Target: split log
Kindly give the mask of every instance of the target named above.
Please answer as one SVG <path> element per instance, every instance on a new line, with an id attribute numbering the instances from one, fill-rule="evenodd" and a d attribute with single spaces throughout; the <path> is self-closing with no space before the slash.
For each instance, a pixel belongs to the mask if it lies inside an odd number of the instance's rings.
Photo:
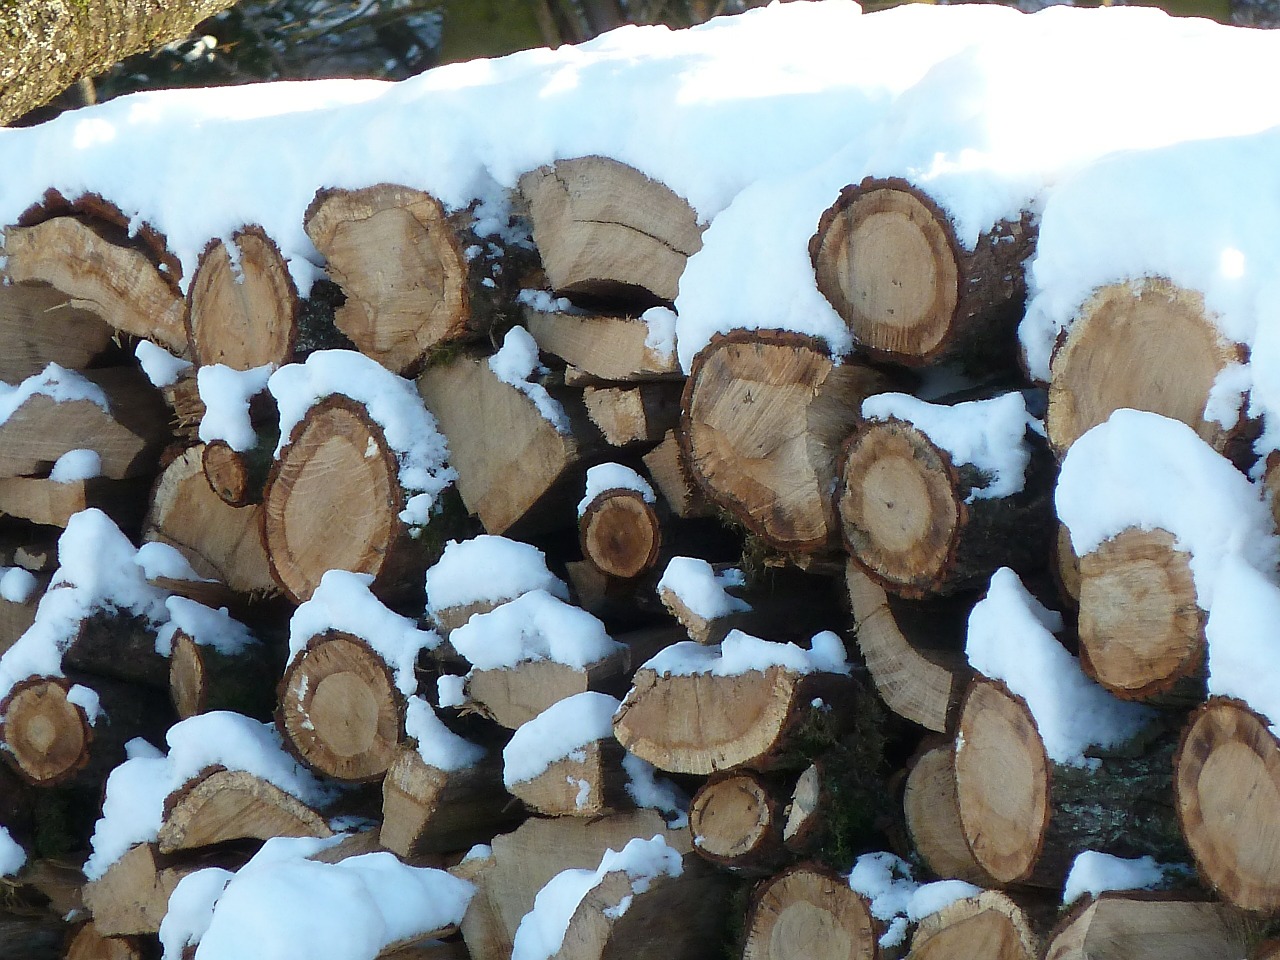
<path id="1" fill-rule="evenodd" d="M 790 868 L 759 886 L 753 893 L 746 923 L 746 937 L 743 960 L 790 960 L 797 957 L 822 960 L 879 960 L 878 940 L 883 931 L 871 914 L 867 901 L 849 887 L 847 879 L 816 865 L 802 864 Z"/>
<path id="2" fill-rule="evenodd" d="M 49 576 L 37 576 L 37 584 L 27 599 L 17 603 L 0 597 L 0 655 L 7 651 L 26 631 L 34 623 L 37 607 L 49 582 Z"/>
<path id="3" fill-rule="evenodd" d="M 1044 960 L 1238 960 L 1248 954 L 1250 944 L 1256 935 L 1244 915 L 1226 904 L 1185 898 L 1176 894 L 1111 891 L 1079 903 L 1054 930 Z"/>
<path id="4" fill-rule="evenodd" d="M 197 869 L 191 866 L 183 866 L 162 855 L 155 843 L 142 843 L 134 846 L 108 867 L 101 877 L 85 885 L 84 901 L 99 936 L 111 937 L 156 933 L 168 908 L 168 900 L 181 878 Z"/>
<path id="5" fill-rule="evenodd" d="M 72 515 L 86 509 L 97 508 L 108 514 L 117 526 L 134 530 L 145 512 L 146 496 L 150 483 L 144 478 L 129 480 L 113 480 L 102 478 L 67 481 L 55 481 L 47 478 L 9 477 L 0 479 L 0 514 L 16 517 L 39 524 L 65 528 Z"/>
<path id="6" fill-rule="evenodd" d="M 612 446 L 623 447 L 634 444 L 657 443 L 678 424 L 680 415 L 681 384 L 654 383 L 628 387 L 585 387 L 582 397 L 589 417 L 600 430 L 606 442 Z"/>
<path id="7" fill-rule="evenodd" d="M 662 529 L 657 514 L 641 493 L 632 489 L 612 488 L 598 493 L 579 515 L 579 538 L 584 558 L 605 574 L 621 579 L 632 579 L 654 568 L 662 545 Z"/>
<path id="8" fill-rule="evenodd" d="M 818 341 L 795 333 L 760 331 L 718 335 L 695 357 L 685 391 L 679 436 L 686 465 L 707 496 L 771 546 L 785 552 L 821 552 L 835 545 L 839 527 L 830 493 L 836 482 L 840 447 L 860 419 L 862 400 L 888 386 L 883 375 L 855 361 L 836 364 Z"/>
<path id="9" fill-rule="evenodd" d="M 301 801 L 265 780 L 245 771 L 213 767 L 203 771 L 166 798 L 164 816 L 157 838 L 159 853 L 167 854 L 210 846 L 232 840 L 247 839 L 267 840 L 273 837 L 331 837 L 333 833 L 324 818 Z"/>
<path id="10" fill-rule="evenodd" d="M 1046 426 L 1049 442 L 1060 459 L 1075 440 L 1121 407 L 1149 411 L 1186 423 L 1208 444 L 1231 459 L 1239 457 L 1247 429 L 1243 422 L 1227 427 L 1205 417 L 1205 410 L 1213 385 L 1224 368 L 1244 361 L 1244 348 L 1225 339 L 1212 321 L 1201 295 L 1157 278 L 1104 286 L 1084 305 L 1052 358 Z"/>
<path id="11" fill-rule="evenodd" d="M 191 353 L 198 366 L 221 364 L 243 371 L 270 363 L 282 366 L 292 358 L 297 345 L 300 310 L 299 296 L 286 262 L 273 240 L 258 226 L 246 226 L 235 232 L 229 241 L 235 248 L 234 256 L 222 239 L 211 240 L 201 256 L 188 291 L 187 330 Z"/>
<path id="12" fill-rule="evenodd" d="M 636 805 L 627 794 L 628 777 L 622 765 L 625 752 L 612 736 L 590 742 L 553 762 L 537 776 L 510 784 L 509 791 L 531 810 L 546 816 L 566 816 L 595 817 L 633 809 Z"/>
<path id="13" fill-rule="evenodd" d="M 975 858 L 966 839 L 960 816 L 959 801 L 956 787 L 954 747 L 949 741 L 920 751 L 913 759 L 906 778 L 903 801 L 906 827 L 914 848 L 929 869 L 938 877 L 958 879 L 984 886 L 994 882 Z"/>
<path id="14" fill-rule="evenodd" d="M 0 284 L 0 381 L 15 385 L 28 377 L 39 373 L 51 362 L 68 369 L 82 370 L 111 347 L 113 331 L 98 315 L 75 305 L 66 294 L 44 284 Z"/>
<path id="15" fill-rule="evenodd" d="M 268 648 L 262 643 L 249 644 L 234 653 L 225 652 L 179 629 L 174 633 L 169 661 L 169 686 L 170 698 L 180 719 L 218 710 L 227 710 L 265 721 L 272 715 L 276 701 L 275 680 L 279 671 Z"/>
<path id="16" fill-rule="evenodd" d="M 467 849 L 473 844 L 487 842 L 498 832 L 516 825 L 524 816 L 502 785 L 502 765 L 499 753 L 491 753 L 473 765 L 456 770 L 446 770 L 425 762 L 415 748 L 403 746 L 388 769 L 382 785 L 383 804 L 379 840 L 381 846 L 406 859 L 432 854 Z"/>
<path id="17" fill-rule="evenodd" d="M 1176 549 L 1174 536 L 1161 529 L 1130 527 L 1080 559 L 1079 631 L 1081 667 L 1117 697 L 1184 706 L 1201 702 L 1205 696 L 1206 638 L 1207 613 L 1200 608 L 1190 566 L 1190 554 Z"/>
<path id="18" fill-rule="evenodd" d="M 846 566 L 846 582 L 855 628 L 856 641 L 879 694 L 895 713 L 940 734 L 950 731 L 963 691 L 971 673 L 963 654 L 963 631 L 967 614 L 956 609 L 957 605 L 971 606 L 971 599 L 891 603 L 884 589 L 851 559 Z"/>
<path id="19" fill-rule="evenodd" d="M 305 229 L 319 251 L 326 257 L 328 274 L 341 286 L 347 300 L 336 310 L 335 325 L 364 353 L 398 374 L 410 376 L 419 371 L 433 351 L 446 343 L 483 337 L 510 305 L 537 256 L 522 245 L 476 235 L 474 210 L 463 210 L 447 216 L 441 204 L 429 194 L 403 186 L 384 183 L 358 190 L 320 189 L 305 214 Z"/>
<path id="20" fill-rule="evenodd" d="M 110 937 L 102 934 L 93 920 L 89 920 L 80 925 L 71 937 L 66 949 L 65 960 L 143 960 L 148 955 L 139 937 Z M 24 960 L 36 960 L 35 954 L 24 954 Z"/>
<path id="21" fill-rule="evenodd" d="M 741 570 L 726 564 L 713 566 L 695 558 L 677 557 L 669 561 L 657 586 L 658 596 L 663 606 L 679 623 L 693 641 L 704 645 L 719 644 L 734 628 L 748 631 L 754 607 L 739 595 L 746 590 L 745 576 Z M 716 599 L 708 606 L 699 606 L 708 602 L 708 594 Z M 694 596 L 682 595 L 681 591 L 692 592 Z M 736 593 L 730 594 L 726 588 L 733 588 Z"/>
<path id="22" fill-rule="evenodd" d="M 143 525 L 143 539 L 168 544 L 179 550 L 199 575 L 220 581 L 238 593 L 257 595 L 275 594 L 280 590 L 272 576 L 260 532 L 262 508 L 258 506 L 232 507 L 215 495 L 206 479 L 202 465 L 203 447 L 197 446 L 185 450 L 166 467 L 157 480 L 148 514 Z"/>
<path id="23" fill-rule="evenodd" d="M 1031 216 L 996 223 L 982 233 L 971 251 L 959 243 L 951 217 L 922 189 L 900 178 L 869 178 L 847 187 L 821 218 L 809 248 L 819 289 L 849 327 L 855 341 L 874 356 L 915 367 L 951 359 L 1013 362 L 1016 358 L 1015 333 L 1025 295 L 1024 263 L 1034 250 L 1035 229 Z"/>
<path id="24" fill-rule="evenodd" d="M 534 238 L 550 283 L 555 293 L 588 303 L 610 302 L 646 306 L 675 300 L 687 258 L 701 249 L 701 227 L 690 205 L 666 186 L 617 161 L 596 155 L 560 161 L 525 174 L 520 180 L 520 190 L 528 201 Z"/>
<path id="25" fill-rule="evenodd" d="M 782 845 L 783 809 L 775 787 L 758 774 L 748 770 L 728 772 L 711 777 L 692 797 L 689 812 L 689 825 L 695 852 L 713 864 L 747 875 L 765 876 L 777 870 L 787 859 L 787 852 Z"/>
<path id="26" fill-rule="evenodd" d="M 81 217 L 59 216 L 30 227 L 10 227 L 4 232 L 3 249 L 6 276 L 14 283 L 45 282 L 70 298 L 76 307 L 90 311 L 116 330 L 159 342 L 176 354 L 186 351 L 185 304 L 176 287 L 176 279 L 170 280 L 141 248 L 114 243 L 112 230 Z"/>
<path id="27" fill-rule="evenodd" d="M 995 960 L 1037 960 L 1040 956 L 1040 942 L 1034 931 L 1031 920 L 1019 904 L 1002 892 L 987 890 L 975 896 L 957 901 L 921 919 L 913 936 L 908 960 L 970 960 L 974 958 L 991 958 Z"/>
<path id="28" fill-rule="evenodd" d="M 1005 497 L 971 496 L 990 482 L 992 477 L 974 465 L 961 465 L 920 427 L 895 417 L 866 422 L 848 442 L 841 457 L 838 503 L 843 541 L 862 567 L 894 593 L 915 598 L 985 586 L 994 570 L 1006 565 L 1020 571 L 1040 569 L 1049 550 L 1053 528 L 1052 511 L 1053 458 L 1043 440 L 1028 429 L 1023 441 L 1030 454 L 1022 490 Z"/>
<path id="29" fill-rule="evenodd" d="M 650 345 L 650 330 L 647 323 L 638 318 L 576 313 L 550 312 L 526 309 L 523 322 L 543 352 L 558 357 L 595 383 L 628 383 L 638 381 L 676 380 L 682 376 L 675 353 L 661 351 Z"/>
<path id="30" fill-rule="evenodd" d="M 676 431 L 669 431 L 655 448 L 642 456 L 647 472 L 654 486 L 674 515 L 682 519 L 709 515 L 711 511 L 701 490 L 687 469 Z"/>
<path id="31" fill-rule="evenodd" d="M 179 373 L 177 377 L 172 383 L 159 388 L 162 397 L 170 412 L 169 421 L 175 440 L 185 445 L 194 445 L 199 443 L 199 428 L 206 412 L 205 405 L 199 394 L 197 371 L 193 366 Z"/>
<path id="32" fill-rule="evenodd" d="M 539 412 L 532 401 L 518 389 L 498 379 L 484 358 L 466 353 L 449 363 L 430 368 L 417 379 L 418 390 L 449 443 L 450 461 L 458 473 L 457 489 L 468 511 L 477 516 L 489 534 L 528 534 L 561 522 L 563 510 L 581 488 L 578 467 L 582 452 L 573 435 L 562 434 Z"/>
<path id="33" fill-rule="evenodd" d="M 1280 745 L 1265 720 L 1239 701 L 1215 697 L 1194 712 L 1186 725 L 1175 760 L 1174 789 L 1179 820 L 1202 879 L 1229 902 L 1244 909 L 1272 913 L 1280 909 Z"/>
<path id="34" fill-rule="evenodd" d="M 970 684 L 958 723 L 955 774 L 961 825 L 975 861 L 998 882 L 1060 887 L 1076 854 L 1088 849 L 1128 857 L 1152 855 L 1160 862 L 1182 862 L 1186 855 L 1171 804 L 1173 743 L 1161 743 L 1134 756 L 1111 755 L 1099 759 L 1096 769 L 1058 764 L 1049 759 L 1031 713 L 1023 701 L 998 682 L 979 677 Z"/>
<path id="35" fill-rule="evenodd" d="M 168 442 L 167 415 L 159 395 L 138 369 L 127 367 L 85 371 L 82 376 L 98 387 L 106 397 L 108 410 L 89 399 L 58 401 L 41 392 L 28 397 L 0 426 L 0 477 L 43 476 L 62 455 L 75 449 L 95 450 L 101 461 L 101 476 L 116 480 L 153 474 L 160 449 Z"/>
<path id="36" fill-rule="evenodd" d="M 501 726 L 513 731 L 533 719 L 554 703 L 583 692 L 621 692 L 631 660 L 629 650 L 623 649 L 583 668 L 572 666 L 547 659 L 524 660 L 511 667 L 473 669 L 467 676 L 466 693 L 472 707 Z"/>

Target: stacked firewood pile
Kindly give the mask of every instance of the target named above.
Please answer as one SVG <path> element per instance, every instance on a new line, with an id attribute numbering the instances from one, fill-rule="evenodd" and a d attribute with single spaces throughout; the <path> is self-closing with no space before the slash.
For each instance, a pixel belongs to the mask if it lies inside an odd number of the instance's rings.
<path id="1" fill-rule="evenodd" d="M 670 306 L 702 225 L 668 188 L 609 158 L 584 157 L 527 173 L 502 224 L 399 185 L 319 191 L 304 223 L 327 272 L 304 297 L 270 236 L 253 224 L 208 246 L 184 294 L 163 237 L 132 227 L 102 198 L 50 196 L 5 232 L 0 310 L 5 416 L 0 425 L 0 506 L 3 522 L 0 820 L 28 857 L 9 886 L 11 939 L 29 956 L 155 957 L 175 888 L 210 866 L 235 871 L 270 837 L 346 838 L 314 856 L 330 863 L 381 849 L 475 885 L 467 911 L 383 944 L 383 957 L 1041 957 L 1242 957 L 1259 946 L 1280 903 L 1280 748 L 1266 722 L 1240 701 L 1206 697 L 1205 621 L 1188 555 L 1169 531 L 1120 525 L 1077 558 L 1087 536 L 1053 505 L 1058 472 L 1076 441 L 1124 405 L 1185 421 L 1218 453 L 1240 461 L 1243 435 L 1203 421 L 1208 389 L 1234 357 L 1191 293 L 1153 282 L 1100 289 L 1059 345 L 1048 389 L 1028 378 L 1015 338 L 1036 231 L 1030 217 L 996 224 L 967 250 L 938 204 L 905 180 L 867 180 L 834 197 L 810 244 L 817 285 L 853 331 L 857 354 L 833 358 L 824 342 L 787 330 L 724 332 L 699 351 L 686 375 L 675 358 Z M 1191 865 L 1166 893 L 1106 893 L 1060 912 L 1069 868 L 1084 851 Z M 1182 378 L 1173 388 L 1155 376 L 1138 331 L 1157 314 Z M 570 869 L 591 880 L 542 949 L 537 936 Z M 658 837 L 665 857 L 649 874 L 609 850 Z M 1063 747 L 1053 704 L 1098 721 Z M 903 887 L 948 894 L 935 907 L 886 904 Z M 962 880 L 973 886 L 914 887 L 888 849 L 913 863 L 917 880 Z M 201 955 L 199 931 L 165 942 L 166 955 Z M 126 827 L 143 777 L 156 801 Z"/>

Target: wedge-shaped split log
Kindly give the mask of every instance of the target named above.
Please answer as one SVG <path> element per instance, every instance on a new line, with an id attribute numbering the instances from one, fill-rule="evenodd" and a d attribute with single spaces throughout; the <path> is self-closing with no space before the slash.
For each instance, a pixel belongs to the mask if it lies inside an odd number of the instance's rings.
<path id="1" fill-rule="evenodd" d="M 98 934 L 111 937 L 156 933 L 167 910 L 169 897 L 181 878 L 196 869 L 162 855 L 155 843 L 140 843 L 133 847 L 108 868 L 104 875 L 84 886 L 84 905 L 91 912 Z"/>
<path id="2" fill-rule="evenodd" d="M 605 386 L 584 388 L 583 399 L 589 417 L 600 430 L 606 442 L 612 446 L 623 447 L 639 444 L 654 444 L 662 440 L 666 433 L 677 425 L 680 415 L 681 384 L 644 384 L 630 387 Z"/>
<path id="3" fill-rule="evenodd" d="M 528 309 L 524 315 L 524 323 L 542 352 L 559 357 L 585 377 L 601 384 L 611 384 L 680 379 L 682 375 L 674 350 L 665 350 L 652 339 L 650 326 L 641 318 L 578 313 L 550 312 Z"/>
<path id="4" fill-rule="evenodd" d="M 43 525 L 65 528 L 73 515 L 86 509 L 97 508 L 108 514 L 120 526 L 133 527 L 140 521 L 144 512 L 149 481 L 143 477 L 130 480 L 114 480 L 99 478 L 60 481 L 47 478 L 13 477 L 0 479 L 0 514 L 19 518 Z"/>
<path id="5" fill-rule="evenodd" d="M 1224 960 L 1250 955 L 1250 945 L 1257 937 L 1254 924 L 1237 909 L 1223 903 L 1187 898 L 1185 894 L 1116 891 L 1103 893 L 1076 906 L 1055 929 L 1044 956 L 1046 960 Z"/>
<path id="6" fill-rule="evenodd" d="M 82 923 L 68 939 L 65 956 L 66 960 L 143 960 L 147 955 L 142 938 L 129 936 L 125 937 L 105 936 L 97 927 L 95 921 L 91 919 Z"/>
<path id="7" fill-rule="evenodd" d="M 51 362 L 68 369 L 82 370 L 110 348 L 114 330 L 96 314 L 74 304 L 67 294 L 42 283 L 0 285 L 0 381 L 14 385 L 43 370 Z"/>

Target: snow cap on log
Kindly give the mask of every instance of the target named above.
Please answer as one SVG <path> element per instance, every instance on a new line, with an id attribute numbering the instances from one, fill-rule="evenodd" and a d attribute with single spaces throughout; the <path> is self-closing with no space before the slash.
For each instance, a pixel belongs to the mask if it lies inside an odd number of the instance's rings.
<path id="1" fill-rule="evenodd" d="M 243 371 L 221 364 L 201 366 L 197 373 L 198 390 L 206 411 L 201 420 L 198 435 L 200 442 L 223 441 L 234 451 L 243 453 L 252 449 L 258 440 L 250 418 L 250 402 L 253 397 L 267 389 L 268 381 L 276 368 L 275 364 L 267 364 Z"/>
<path id="2" fill-rule="evenodd" d="M 656 495 L 651 485 L 635 470 L 622 464 L 610 462 L 590 467 L 586 472 L 585 489 L 584 495 L 577 505 L 578 518 L 582 518 L 593 501 L 602 494 L 615 490 L 630 490 L 640 494 L 645 503 L 652 504 L 656 503 Z"/>
<path id="3" fill-rule="evenodd" d="M 420 696 L 408 697 L 405 721 L 405 733 L 415 741 L 417 754 L 426 765 L 448 772 L 458 771 L 474 766 L 486 755 L 484 748 L 463 738 L 448 728 L 440 719 L 435 710 L 427 700 Z"/>
<path id="4" fill-rule="evenodd" d="M 960 880 L 945 880 L 924 884 L 914 880 L 910 864 L 888 852 L 873 852 L 859 856 L 848 877 L 849 887 L 867 899 L 872 916 L 886 926 L 878 942 L 882 949 L 890 949 L 904 945 L 909 926 L 957 901 L 981 893 L 981 888 Z"/>
<path id="5" fill-rule="evenodd" d="M 1062 902 L 1064 906 L 1070 905 L 1083 896 L 1097 897 L 1101 892 L 1113 890 L 1147 890 L 1163 887 L 1180 869 L 1158 863 L 1153 857 L 1123 858 L 1097 851 L 1087 850 L 1077 855 L 1067 876 L 1063 889 Z"/>
<path id="6" fill-rule="evenodd" d="M 544 590 L 538 588 L 483 614 L 479 614 L 451 634 L 451 643 L 474 667 L 484 670 L 512 667 L 521 662 L 532 660 L 549 660 L 582 670 L 626 648 L 611 639 L 600 621 L 587 612 L 559 600 Z"/>
<path id="7" fill-rule="evenodd" d="M 544 553 L 533 545 L 499 536 L 483 534 L 464 541 L 449 541 L 440 558 L 426 573 L 425 579 L 428 615 L 451 608 L 487 603 L 495 606 L 514 599 L 533 590 L 543 590 L 561 600 L 569 600 L 568 586 L 549 571 Z"/>
<path id="8" fill-rule="evenodd" d="M 517 389 L 530 400 L 543 418 L 553 425 L 558 433 L 568 436 L 571 432 L 571 425 L 562 405 L 549 394 L 546 389 L 536 378 L 548 372 L 539 360 L 538 345 L 531 335 L 523 327 L 513 326 L 504 337 L 502 347 L 487 360 L 490 369 L 499 380 Z"/>
<path id="9" fill-rule="evenodd" d="M 174 638 L 179 631 L 199 645 L 211 647 L 223 654 L 232 655 L 260 642 L 243 624 L 231 617 L 226 608 L 214 609 L 190 599 L 178 596 L 170 596 L 165 599 L 165 606 L 170 619 L 157 630 L 156 649 L 164 656 L 170 655 Z"/>
<path id="10" fill-rule="evenodd" d="M 0 877 L 6 877 L 15 876 L 27 861 L 27 853 L 18 842 L 14 840 L 8 828 L 0 825 Z"/>
<path id="11" fill-rule="evenodd" d="M 503 750 L 504 767 L 503 780 L 508 789 L 518 782 L 530 780 L 542 773 L 555 761 L 568 756 L 595 741 L 613 737 L 612 718 L 621 702 L 605 693 L 588 691 L 559 701 L 519 728 Z"/>
<path id="12" fill-rule="evenodd" d="M 739 630 L 733 630 L 720 645 L 707 646 L 691 641 L 685 641 L 666 647 L 641 667 L 661 676 L 689 676 L 703 674 L 725 677 L 766 670 L 776 666 L 797 674 L 807 674 L 821 672 L 848 675 L 851 670 L 843 643 L 835 632 L 827 631 L 813 636 L 809 651 L 793 643 L 779 643 L 758 638 Z"/>

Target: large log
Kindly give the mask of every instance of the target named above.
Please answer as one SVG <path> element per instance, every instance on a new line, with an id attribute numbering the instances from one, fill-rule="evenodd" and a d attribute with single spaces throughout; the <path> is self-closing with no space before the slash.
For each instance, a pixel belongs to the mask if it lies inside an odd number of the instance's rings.
<path id="1" fill-rule="evenodd" d="M 866 899 L 851 889 L 846 878 L 813 864 L 802 864 L 790 868 L 761 884 L 753 893 L 747 919 L 743 960 L 788 960 L 803 956 L 809 960 L 878 960 L 881 926 L 871 913 Z"/>
<path id="2" fill-rule="evenodd" d="M 908 960 L 967 960 L 971 958 L 991 958 L 995 960 L 1037 960 L 1040 956 L 1040 941 L 1027 914 L 1018 903 L 1002 892 L 987 890 L 977 895 L 957 901 L 922 919 L 913 935 Z"/>
<path id="3" fill-rule="evenodd" d="M 0 284 L 0 381 L 14 385 L 41 371 L 51 362 L 68 369 L 83 369 L 111 347 L 113 329 L 96 314 L 74 304 L 68 295 L 45 284 Z"/>
<path id="4" fill-rule="evenodd" d="M 965 837 L 956 789 L 954 747 L 949 741 L 922 750 L 912 759 L 905 783 L 903 801 L 905 824 L 914 848 L 929 869 L 939 877 L 959 879 L 981 885 L 988 885 L 994 882 L 975 858 Z"/>

